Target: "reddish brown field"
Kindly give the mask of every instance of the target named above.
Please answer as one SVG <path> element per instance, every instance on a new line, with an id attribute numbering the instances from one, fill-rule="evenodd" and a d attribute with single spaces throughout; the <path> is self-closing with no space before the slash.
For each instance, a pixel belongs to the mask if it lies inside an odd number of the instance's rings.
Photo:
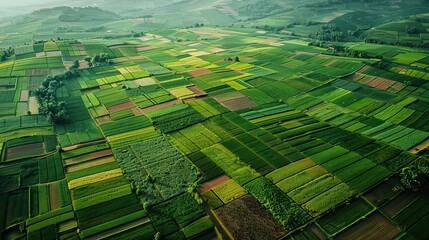
<path id="1" fill-rule="evenodd" d="M 246 195 L 231 202 L 230 203 L 219 208 L 214 211 L 215 214 L 222 224 L 234 239 L 241 240 L 267 240 L 278 239 L 286 234 L 285 233 L 272 216 L 268 213 L 264 207 L 262 207 L 256 199 L 249 195 Z"/>
<path id="2" fill-rule="evenodd" d="M 52 183 L 48 185 L 49 189 L 49 198 L 50 210 L 54 210 L 60 208 L 60 202 L 58 188 L 58 184 L 56 183 Z"/>
<path id="3" fill-rule="evenodd" d="M 17 159 L 34 156 L 42 155 L 46 153 L 43 142 L 38 142 L 40 143 L 34 143 L 16 147 L 10 148 L 7 149 L 6 155 L 6 159 L 9 160 Z"/>
<path id="4" fill-rule="evenodd" d="M 112 113 L 125 109 L 135 108 L 134 107 L 136 106 L 131 102 L 126 102 L 124 103 L 110 107 L 108 109 L 109 112 Z"/>
<path id="5" fill-rule="evenodd" d="M 204 91 L 195 86 L 188 86 L 190 87 L 186 87 L 193 92 L 198 96 L 201 96 L 206 95 L 208 94 Z"/>
<path id="6" fill-rule="evenodd" d="M 224 175 L 223 175 L 211 180 L 206 182 L 201 186 L 199 190 L 201 193 L 206 192 L 213 188 L 222 184 L 226 182 L 231 179 L 228 176 Z"/>
<path id="7" fill-rule="evenodd" d="M 364 195 L 367 199 L 373 203 L 378 206 L 380 206 L 388 201 L 393 198 L 400 193 L 398 190 L 401 189 L 402 185 L 399 179 L 400 178 L 392 178 L 387 181 L 380 184 L 376 187 L 368 192 Z"/>
<path id="8" fill-rule="evenodd" d="M 25 102 L 28 101 L 29 97 L 29 91 L 27 90 L 22 90 L 21 93 L 20 100 L 21 102 Z"/>
<path id="9" fill-rule="evenodd" d="M 239 98 L 222 102 L 220 103 L 232 111 L 234 111 L 252 107 L 258 106 L 255 102 L 251 101 L 248 97 L 241 97 L 243 98 Z"/>
<path id="10" fill-rule="evenodd" d="M 366 219 L 362 220 L 346 230 L 337 235 L 336 239 L 341 240 L 389 240 L 393 239 L 400 233 L 400 229 L 388 221 L 380 214 L 376 212 L 367 217 Z"/>
<path id="11" fill-rule="evenodd" d="M 204 68 L 200 69 L 194 70 L 193 71 L 189 71 L 189 75 L 190 74 L 194 77 L 202 76 L 207 75 L 212 73 L 212 71 L 208 69 Z"/>
<path id="12" fill-rule="evenodd" d="M 325 66 L 329 66 L 335 63 L 336 61 L 337 63 L 337 60 L 333 60 L 329 62 L 324 65 Z"/>

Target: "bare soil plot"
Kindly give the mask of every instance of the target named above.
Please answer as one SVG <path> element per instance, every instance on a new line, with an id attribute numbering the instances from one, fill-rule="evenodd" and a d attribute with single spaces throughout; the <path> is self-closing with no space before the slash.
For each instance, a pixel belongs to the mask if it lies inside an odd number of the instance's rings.
<path id="1" fill-rule="evenodd" d="M 223 175 L 216 178 L 204 183 L 199 190 L 201 193 L 206 192 L 213 188 L 222 184 L 226 182 L 231 179 L 228 176 L 224 175 Z"/>
<path id="2" fill-rule="evenodd" d="M 149 107 L 142 109 L 141 110 L 142 113 L 146 113 L 157 110 L 161 109 L 165 107 L 173 105 L 179 103 L 183 102 L 182 101 L 178 99 L 176 99 L 174 100 L 159 104 Z"/>
<path id="3" fill-rule="evenodd" d="M 124 102 L 126 103 L 119 104 L 108 108 L 108 111 L 111 113 L 113 113 L 121 110 L 134 108 L 136 106 L 131 102 Z"/>
<path id="4" fill-rule="evenodd" d="M 187 88 L 193 92 L 198 96 L 201 96 L 206 95 L 208 94 L 204 91 L 200 89 L 196 86 L 188 86 Z"/>
<path id="5" fill-rule="evenodd" d="M 38 142 L 40 143 L 34 143 L 20 146 L 11 148 L 8 148 L 6 154 L 6 159 L 9 160 L 17 159 L 22 158 L 34 156 L 42 155 L 46 153 L 43 142 Z"/>
<path id="6" fill-rule="evenodd" d="M 200 69 L 194 70 L 187 72 L 190 74 L 194 77 L 197 77 L 207 75 L 213 73 L 211 70 L 204 68 Z"/>
<path id="7" fill-rule="evenodd" d="M 108 115 L 106 116 L 101 117 L 94 119 L 96 120 L 98 124 L 102 124 L 104 123 L 111 122 L 114 120 L 109 116 Z"/>
<path id="8" fill-rule="evenodd" d="M 261 240 L 266 240 L 277 239 L 285 235 L 284 231 L 271 215 L 259 203 L 256 199 L 249 195 L 246 195 L 233 201 L 226 205 L 219 208 L 214 211 L 218 218 L 223 224 L 234 239 L 247 240 L 252 240 L 256 239 Z"/>
<path id="9" fill-rule="evenodd" d="M 39 103 L 38 105 L 36 97 L 32 97 L 28 98 L 28 108 L 32 115 L 33 114 L 39 114 Z"/>
<path id="10" fill-rule="evenodd" d="M 49 191 L 49 198 L 50 210 L 54 210 L 60 208 L 60 202 L 58 188 L 58 184 L 56 183 L 51 183 L 48 185 Z"/>

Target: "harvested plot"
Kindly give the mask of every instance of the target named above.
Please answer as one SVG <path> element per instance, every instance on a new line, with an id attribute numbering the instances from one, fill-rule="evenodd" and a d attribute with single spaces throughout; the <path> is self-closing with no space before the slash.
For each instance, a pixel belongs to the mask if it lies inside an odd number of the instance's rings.
<path id="1" fill-rule="evenodd" d="M 215 213 L 222 223 L 226 226 L 227 230 L 235 240 L 236 239 L 276 239 L 284 235 L 285 233 L 270 214 L 252 197 L 248 195 L 247 195 L 235 200 L 228 204 L 215 210 Z"/>

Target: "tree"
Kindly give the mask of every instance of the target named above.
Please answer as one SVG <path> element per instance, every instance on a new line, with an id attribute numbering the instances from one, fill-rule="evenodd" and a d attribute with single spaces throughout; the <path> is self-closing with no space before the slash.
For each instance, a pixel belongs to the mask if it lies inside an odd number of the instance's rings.
<path id="1" fill-rule="evenodd" d="M 240 60 L 238 56 L 236 56 L 234 60 L 236 62 L 240 62 Z"/>
<path id="2" fill-rule="evenodd" d="M 420 160 L 414 164 L 410 166 L 406 167 L 403 168 L 400 174 L 401 179 L 401 183 L 405 186 L 405 188 L 415 191 L 419 191 L 423 186 L 423 189 L 428 190 L 429 190 L 429 172 L 428 161 Z"/>

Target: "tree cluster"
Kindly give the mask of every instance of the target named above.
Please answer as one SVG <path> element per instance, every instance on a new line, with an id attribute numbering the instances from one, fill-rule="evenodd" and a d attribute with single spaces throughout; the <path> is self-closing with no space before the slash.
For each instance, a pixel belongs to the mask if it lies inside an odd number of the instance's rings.
<path id="1" fill-rule="evenodd" d="M 238 56 L 233 57 L 235 58 L 229 57 L 223 60 L 227 61 L 240 62 L 240 60 Z"/>
<path id="2" fill-rule="evenodd" d="M 359 50 L 351 49 L 344 46 L 325 42 L 323 41 L 315 41 L 309 43 L 309 46 L 316 46 L 318 47 L 327 49 L 328 51 L 323 53 L 325 54 L 337 56 L 343 56 L 357 58 L 363 58 L 382 59 L 384 58 L 380 55 L 372 55 L 367 53 L 367 52 Z"/>
<path id="3" fill-rule="evenodd" d="M 39 105 L 39 112 L 44 115 L 47 121 L 52 123 L 65 122 L 68 120 L 68 117 L 65 106 L 67 104 L 63 101 L 58 101 L 56 94 L 57 89 L 62 86 L 62 81 L 74 77 L 78 75 L 79 62 L 76 60 L 73 64 L 68 70 L 63 73 L 53 76 L 48 76 L 42 81 L 42 85 L 35 91 L 36 95 L 37 101 Z"/>
<path id="4" fill-rule="evenodd" d="M 291 11 L 291 9 L 285 9 L 280 6 L 280 5 L 273 3 L 265 1 L 256 1 L 258 2 L 250 3 L 238 9 L 239 14 L 244 16 L 248 16 L 250 21 L 251 20 L 260 19 L 268 16 L 288 11 Z"/>
<path id="5" fill-rule="evenodd" d="M 136 38 L 145 36 L 144 32 L 136 32 L 132 31 L 131 33 L 131 37 L 136 37 Z"/>
<path id="6" fill-rule="evenodd" d="M 412 34 L 419 34 L 420 32 L 416 27 L 412 26 L 407 26 L 405 31 L 407 32 L 405 33 Z"/>
<path id="7" fill-rule="evenodd" d="M 342 42 L 347 41 L 347 37 L 345 33 L 343 32 L 333 24 L 328 24 L 321 26 L 321 27 L 316 34 L 316 36 L 315 36 L 318 40 L 325 41 L 338 42 Z"/>
<path id="8" fill-rule="evenodd" d="M 97 27 L 92 27 L 85 30 L 85 32 L 99 32 L 104 31 L 107 29 L 103 26 L 95 26 Z"/>
<path id="9" fill-rule="evenodd" d="M 277 33 L 281 32 L 281 31 L 286 29 L 286 27 L 282 26 L 274 26 L 265 25 L 261 26 L 256 26 L 256 29 L 258 29 L 270 32 Z"/>
<path id="10" fill-rule="evenodd" d="M 400 174 L 401 179 L 401 183 L 405 186 L 404 187 L 413 191 L 425 190 L 429 190 L 429 162 L 424 160 L 419 160 L 419 161 L 410 166 L 406 167 L 403 168 Z"/>
<path id="11" fill-rule="evenodd" d="M 62 22 L 79 22 L 79 16 L 74 14 L 66 14 L 64 13 L 59 16 L 59 21 Z"/>
<path id="12" fill-rule="evenodd" d="M 15 52 L 13 48 L 11 47 L 7 48 L 9 49 L 5 49 L 1 51 L 0 52 L 0 61 L 4 61 L 6 60 L 13 55 L 14 55 L 14 51 Z"/>
<path id="13" fill-rule="evenodd" d="M 403 46 L 413 48 L 429 48 L 429 42 L 425 42 L 421 43 L 416 42 L 402 41 L 390 42 L 384 41 L 378 38 L 365 38 L 364 41 L 366 43 L 370 43 L 388 45 L 399 46 Z"/>
<path id="14" fill-rule="evenodd" d="M 101 66 L 112 65 L 113 63 L 108 54 L 109 53 L 99 53 L 101 54 L 96 54 L 92 57 L 88 56 L 86 56 L 84 60 L 87 62 L 89 67 L 96 67 Z"/>

